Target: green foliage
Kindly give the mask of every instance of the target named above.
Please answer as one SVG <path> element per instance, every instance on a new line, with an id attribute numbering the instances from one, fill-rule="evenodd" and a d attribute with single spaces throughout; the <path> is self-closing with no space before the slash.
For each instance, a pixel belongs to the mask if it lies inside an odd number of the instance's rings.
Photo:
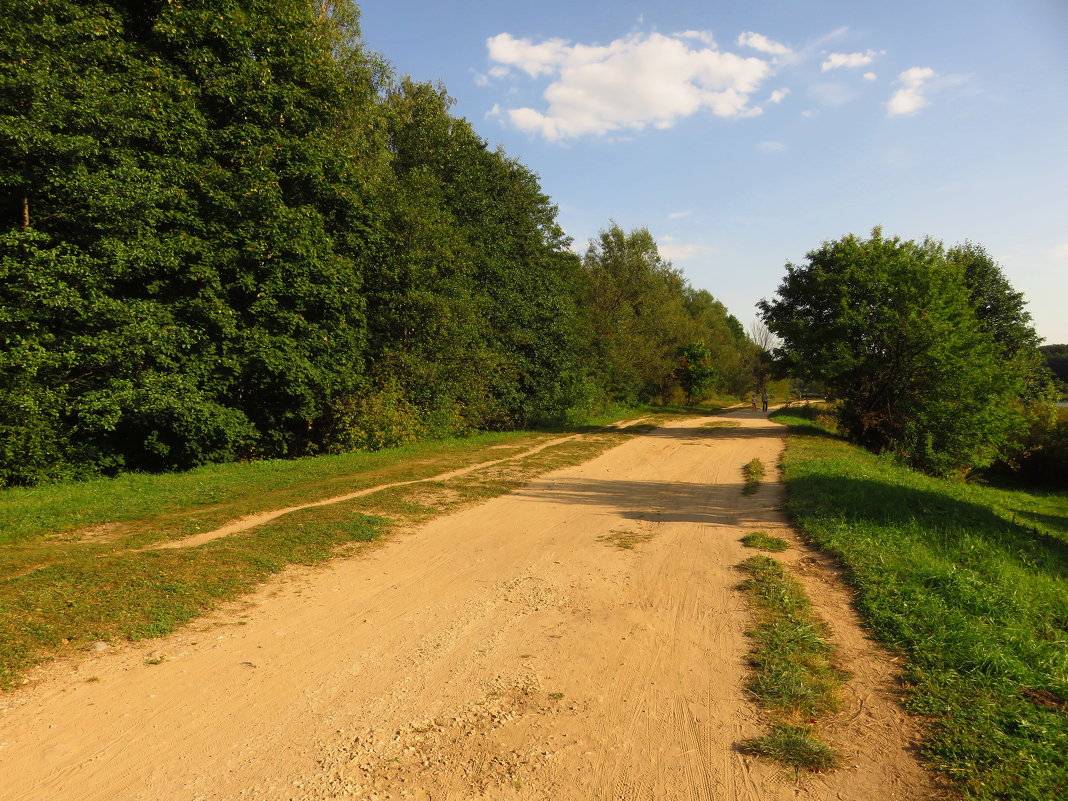
<path id="1" fill-rule="evenodd" d="M 708 292 L 694 290 L 676 269 L 660 257 L 655 241 L 647 229 L 640 228 L 627 233 L 614 222 L 588 249 L 582 263 L 582 303 L 587 325 L 587 365 L 610 399 L 632 403 L 642 399 L 669 399 L 678 379 L 690 399 L 714 387 L 719 380 L 733 387 L 744 368 L 741 353 L 746 338 L 739 336 L 740 326 Z M 680 372 L 680 355 L 687 362 Z"/>
<path id="2" fill-rule="evenodd" d="M 0 247 L 0 486 L 130 470 L 178 470 L 213 461 L 302 455 L 493 429 L 576 423 L 613 405 L 677 392 L 670 375 L 679 346 L 703 341 L 725 384 L 737 373 L 740 325 L 707 293 L 695 292 L 661 260 L 647 231 L 636 246 L 650 269 L 627 285 L 626 304 L 637 334 L 601 341 L 600 293 L 616 276 L 583 269 L 534 173 L 478 136 L 467 121 L 453 116 L 444 88 L 395 78 L 359 41 L 358 8 L 349 0 L 187 0 L 183 2 L 28 0 L 0 19 Z"/>
<path id="3" fill-rule="evenodd" d="M 1068 489 L 1068 408 L 1057 407 L 1058 415 L 1037 420 L 1033 425 L 1026 441 L 1026 450 L 1017 463 L 1012 466 L 1016 475 L 1034 486 Z"/>
<path id="4" fill-rule="evenodd" d="M 407 400 L 397 383 L 390 383 L 377 391 L 367 392 L 336 398 L 332 406 L 331 426 L 325 443 L 328 451 L 343 452 L 361 449 L 376 450 L 408 444 L 418 441 L 427 433 L 416 408 Z"/>
<path id="5" fill-rule="evenodd" d="M 6 341 L 0 368 L 0 393 L 18 409 L 19 425 L 0 425 L 0 453 L 7 482 L 29 482 L 68 470 L 171 469 L 248 454 L 278 455 L 303 452 L 312 446 L 329 397 L 353 388 L 362 368 L 365 328 L 358 267 L 371 255 L 366 237 L 352 238 L 370 219 L 358 189 L 375 164 L 353 140 L 353 127 L 374 108 L 372 68 L 361 64 L 340 3 L 337 16 L 321 16 L 301 0 L 214 3 L 84 4 L 51 0 L 20 4 L 18 13 L 4 19 L 3 56 L 17 68 L 6 74 L 0 118 L 0 190 L 13 201 L 0 238 L 0 336 Z"/>
<path id="6" fill-rule="evenodd" d="M 905 654 L 909 708 L 933 722 L 923 749 L 928 761 L 951 776 L 971 799 L 1057 799 L 1068 793 L 1068 719 L 1063 712 L 1068 693 L 1068 585 L 1068 494 L 1003 490 L 928 477 L 853 447 L 788 411 L 775 418 L 792 426 L 783 464 L 790 509 L 811 542 L 843 561 L 858 595 L 858 608 L 881 642 Z"/>
<path id="7" fill-rule="evenodd" d="M 1038 350 L 1042 355 L 1048 368 L 1063 385 L 1068 389 L 1068 345 L 1063 344 L 1041 345 Z"/>
<path id="8" fill-rule="evenodd" d="M 821 381 L 841 400 L 839 411 L 843 432 L 870 449 L 896 453 L 913 466 L 942 476 L 989 465 L 997 458 L 1012 455 L 1028 425 L 1027 401 L 1045 394 L 1035 370 L 1033 338 L 1017 294 L 1013 293 L 994 265 L 972 246 L 947 254 L 940 244 L 887 238 L 876 228 L 867 241 L 850 235 L 807 254 L 807 264 L 791 265 L 774 301 L 761 301 L 762 316 L 770 329 L 784 341 L 778 355 L 796 372 Z M 967 281 L 986 285 L 973 299 Z"/>
<path id="9" fill-rule="evenodd" d="M 709 390 L 713 389 L 717 381 L 719 374 L 712 362 L 711 353 L 703 343 L 692 343 L 681 348 L 679 354 L 678 362 L 674 372 L 674 376 L 685 393 L 687 403 L 691 405 L 701 399 Z"/>

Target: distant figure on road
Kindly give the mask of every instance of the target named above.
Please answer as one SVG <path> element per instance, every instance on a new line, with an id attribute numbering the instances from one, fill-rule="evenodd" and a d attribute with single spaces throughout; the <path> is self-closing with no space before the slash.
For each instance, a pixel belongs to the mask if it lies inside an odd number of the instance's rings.
<path id="1" fill-rule="evenodd" d="M 762 393 L 762 409 L 765 413 L 768 411 L 769 397 L 768 393 L 765 389 Z"/>
<path id="2" fill-rule="evenodd" d="M 751 397 L 751 406 L 752 410 L 756 410 L 756 395 L 754 392 Z"/>

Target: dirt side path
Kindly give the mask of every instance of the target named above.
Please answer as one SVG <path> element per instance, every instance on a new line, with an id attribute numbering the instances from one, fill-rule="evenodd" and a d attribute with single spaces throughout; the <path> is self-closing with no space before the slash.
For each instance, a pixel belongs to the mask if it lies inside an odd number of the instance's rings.
<path id="1" fill-rule="evenodd" d="M 761 732 L 759 714 L 742 693 L 747 618 L 732 567 L 751 554 L 737 540 L 755 527 L 783 534 L 780 487 L 768 482 L 755 496 L 742 496 L 740 467 L 755 456 L 774 466 L 782 446 L 781 428 L 748 409 L 731 414 L 739 429 L 709 429 L 690 419 L 636 438 L 583 465 L 551 473 L 518 491 L 444 518 L 357 557 L 289 575 L 254 596 L 251 603 L 162 641 L 47 667 L 29 688 L 0 698 L 0 798 L 58 801 L 407 799 L 465 801 L 469 799 L 777 801 L 781 799 L 923 799 L 930 787 L 906 749 L 914 733 L 888 698 L 893 665 L 858 634 L 851 616 L 840 613 L 831 624 L 847 641 L 846 665 L 856 676 L 833 735 L 846 753 L 846 768 L 834 774 L 793 776 L 737 753 L 735 743 Z M 818 565 L 808 561 L 804 570 L 822 611 L 833 614 L 845 601 Z"/>

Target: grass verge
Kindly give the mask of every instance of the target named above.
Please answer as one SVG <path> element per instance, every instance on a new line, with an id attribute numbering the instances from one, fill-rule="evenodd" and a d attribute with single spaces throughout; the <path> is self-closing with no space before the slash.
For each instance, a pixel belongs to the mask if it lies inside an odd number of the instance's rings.
<path id="1" fill-rule="evenodd" d="M 813 544 L 841 559 L 857 592 L 858 608 L 878 640 L 906 656 L 907 708 L 931 721 L 922 752 L 928 764 L 951 777 L 964 797 L 983 800 L 1042 801 L 1068 797 L 1068 561 L 1068 493 L 1009 490 L 930 478 L 851 445 L 789 409 L 775 418 L 791 427 L 783 463 L 791 513 Z"/>
<path id="2" fill-rule="evenodd" d="M 15 686 L 26 669 L 46 658 L 88 647 L 95 641 L 135 640 L 161 636 L 228 600 L 234 600 L 286 566 L 322 563 L 343 549 L 373 540 L 397 525 L 416 524 L 443 513 L 508 492 L 544 472 L 583 461 L 655 426 L 647 424 L 623 429 L 587 428 L 584 436 L 455 478 L 387 489 L 351 501 L 294 512 L 258 527 L 192 548 L 144 551 L 144 546 L 183 538 L 251 513 L 292 506 L 397 481 L 427 478 L 464 466 L 515 456 L 551 439 L 559 433 L 529 432 L 485 435 L 381 451 L 280 462 L 218 465 L 182 474 L 125 476 L 109 480 L 0 491 L 0 688 Z M 665 417 L 678 413 L 642 408 L 641 414 Z"/>
<path id="3" fill-rule="evenodd" d="M 748 657 L 752 672 L 747 686 L 762 706 L 773 712 L 772 733 L 766 737 L 748 740 L 741 744 L 742 751 L 770 756 L 791 767 L 813 770 L 829 769 L 838 763 L 834 750 L 818 741 L 812 722 L 816 716 L 832 713 L 838 709 L 838 691 L 845 676 L 831 665 L 832 650 L 824 626 L 815 614 L 800 582 L 788 574 L 780 562 L 761 555 L 749 558 L 738 567 L 750 576 L 739 586 L 749 597 L 755 612 L 756 625 L 748 634 L 754 645 Z"/>

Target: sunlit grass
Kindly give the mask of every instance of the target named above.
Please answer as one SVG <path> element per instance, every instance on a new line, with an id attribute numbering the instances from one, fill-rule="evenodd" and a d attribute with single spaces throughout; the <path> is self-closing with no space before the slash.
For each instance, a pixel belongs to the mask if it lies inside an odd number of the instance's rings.
<path id="1" fill-rule="evenodd" d="M 856 590 L 858 608 L 878 640 L 907 657 L 904 680 L 909 691 L 907 708 L 931 721 L 923 752 L 929 764 L 955 779 L 962 793 L 969 798 L 1038 801 L 1068 797 L 1068 719 L 1063 706 L 1068 694 L 1068 494 L 1004 489 L 931 478 L 855 447 L 805 419 L 786 413 L 775 418 L 792 426 L 783 465 L 791 512 L 810 542 L 841 559 Z"/>
<path id="2" fill-rule="evenodd" d="M 755 531 L 746 535 L 741 538 L 741 543 L 747 547 L 770 552 L 780 552 L 785 550 L 789 547 L 787 541 L 781 538 L 770 535 L 766 532 L 762 531 Z"/>
<path id="3" fill-rule="evenodd" d="M 263 525 L 192 548 L 144 551 L 144 547 L 202 532 L 253 512 L 285 508 L 393 482 L 432 477 L 458 468 L 515 456 L 558 435 L 534 432 L 488 435 L 381 451 L 292 461 L 221 465 L 184 474 L 126 476 L 119 479 L 0 492 L 0 519 L 7 521 L 7 543 L 0 543 L 0 687 L 16 684 L 23 670 L 50 655 L 88 647 L 95 641 L 135 640 L 162 636 L 221 603 L 241 596 L 289 565 L 322 563 L 343 550 L 374 540 L 398 524 L 416 524 L 443 513 L 505 493 L 547 471 L 587 460 L 639 432 L 593 427 L 585 435 L 526 456 L 451 479 L 391 488 L 349 501 L 292 512 Z M 113 523 L 98 535 L 90 529 L 103 523 Z M 22 517 L 13 524 L 8 515 Z"/>

